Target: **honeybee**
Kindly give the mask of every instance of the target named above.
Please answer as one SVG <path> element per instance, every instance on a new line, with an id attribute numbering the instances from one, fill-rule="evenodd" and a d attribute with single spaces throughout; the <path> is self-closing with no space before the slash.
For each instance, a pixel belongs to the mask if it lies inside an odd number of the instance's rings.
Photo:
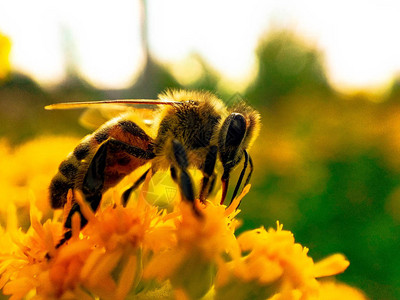
<path id="1" fill-rule="evenodd" d="M 58 172 L 51 181 L 49 191 L 52 208 L 61 208 L 65 205 L 69 189 L 80 190 L 93 211 L 97 210 L 104 192 L 115 185 L 127 175 L 139 167 L 147 163 L 150 165 L 146 172 L 123 193 L 122 200 L 125 205 L 130 195 L 145 179 L 150 169 L 152 174 L 164 170 L 169 170 L 172 178 L 178 185 L 183 199 L 193 203 L 196 197 L 192 179 L 188 171 L 189 167 L 200 170 L 203 176 L 200 185 L 198 198 L 203 202 L 212 190 L 216 179 L 215 165 L 218 157 L 224 171 L 221 177 L 222 193 L 221 204 L 226 198 L 231 171 L 243 160 L 243 167 L 231 199 L 237 195 L 247 168 L 250 169 L 245 184 L 249 182 L 253 169 L 253 163 L 247 151 L 259 133 L 259 112 L 242 102 L 228 109 L 220 99 L 210 92 L 177 90 L 169 90 L 159 96 L 157 100 L 114 100 L 91 102 L 75 102 L 54 104 L 46 107 L 46 109 L 62 109 L 99 106 L 105 104 L 119 105 L 128 104 L 153 106 L 151 125 L 140 114 L 141 109 L 125 108 L 126 112 L 108 121 L 91 134 L 86 136 L 59 166 Z M 74 202 L 64 225 L 67 230 L 58 247 L 71 237 L 71 216 L 77 211 L 81 216 L 81 229 L 88 222 L 81 213 L 79 203 Z"/>

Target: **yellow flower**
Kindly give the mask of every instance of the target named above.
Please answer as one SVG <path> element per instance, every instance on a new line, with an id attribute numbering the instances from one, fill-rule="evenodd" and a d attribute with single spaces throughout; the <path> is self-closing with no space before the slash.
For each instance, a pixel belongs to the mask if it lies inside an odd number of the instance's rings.
<path id="1" fill-rule="evenodd" d="M 76 213 L 72 218 L 72 237 L 60 247 L 55 248 L 64 233 L 63 222 L 71 206 L 73 191 L 69 192 L 63 214 L 55 212 L 51 218 L 48 207 L 47 185 L 62 159 L 54 159 L 64 151 L 53 149 L 54 153 L 47 152 L 55 143 L 62 149 L 70 147 L 69 141 L 48 138 L 31 142 L 13 151 L 5 143 L 0 144 L 0 150 L 5 156 L 2 162 L 8 164 L 1 176 L 4 202 L 2 227 L 0 227 L 0 287 L 5 295 L 10 295 L 12 299 L 32 298 L 37 299 L 141 299 L 197 299 L 204 296 L 208 299 L 330 299 L 327 295 L 334 289 L 337 295 L 361 295 L 358 299 L 363 299 L 362 294 L 346 285 L 320 282 L 318 278 L 334 275 L 344 271 L 349 263 L 342 255 L 336 254 L 316 263 L 308 255 L 308 249 L 295 242 L 293 235 L 278 223 L 277 229 L 259 229 L 247 231 L 236 237 L 235 230 L 239 225 L 237 217 L 239 203 L 249 190 L 249 186 L 227 207 L 215 201 L 220 195 L 203 203 L 197 200 L 192 204 L 173 200 L 169 209 L 162 209 L 148 202 L 149 195 L 157 192 L 149 192 L 151 173 L 146 179 L 142 187 L 124 208 L 120 203 L 120 198 L 128 182 L 123 182 L 103 195 L 102 205 L 95 214 L 76 190 L 75 196 L 88 223 L 84 228 L 80 228 L 80 216 Z M 12 198 L 19 181 L 19 186 L 25 188 L 30 196 L 20 201 Z M 26 217 L 21 207 L 29 207 L 30 213 Z M 27 231 L 20 227 L 25 222 L 30 222 Z M 34 158 L 46 152 L 46 159 Z M 30 172 L 23 173 L 23 167 Z"/>
<path id="2" fill-rule="evenodd" d="M 228 209 L 222 205 L 216 205 L 211 202 L 207 202 L 205 206 L 196 200 L 194 206 L 184 202 L 181 202 L 176 213 L 177 217 L 175 218 L 177 243 L 174 247 L 155 255 L 145 269 L 144 274 L 144 278 L 157 278 L 160 282 L 169 279 L 175 289 L 181 294 L 185 292 L 192 298 L 198 298 L 204 296 L 212 286 L 216 268 L 223 264 L 226 257 L 238 257 L 240 254 L 239 248 L 234 233 L 237 223 L 234 217 L 237 213 L 235 210 L 243 197 L 248 192 L 249 186 L 243 192 Z"/>
<path id="3" fill-rule="evenodd" d="M 7 295 L 12 295 L 11 299 L 20 299 L 34 289 L 41 289 L 48 284 L 48 273 L 49 263 L 46 258 L 46 254 L 54 250 L 54 240 L 58 238 L 62 232 L 62 224 L 48 220 L 43 225 L 39 222 L 40 212 L 32 205 L 31 214 L 31 226 L 27 232 L 23 233 L 20 229 L 7 227 L 7 231 L 1 235 L 1 238 L 3 246 L 1 252 L 0 269 L 2 272 L 0 280 L 3 293 Z M 16 219 L 15 210 L 14 215 L 10 215 L 10 218 Z"/>
<path id="4" fill-rule="evenodd" d="M 10 63 L 9 56 L 11 49 L 11 43 L 10 39 L 6 36 L 0 33 L 0 80 L 4 79 L 9 73 L 10 69 Z"/>
<path id="5" fill-rule="evenodd" d="M 15 205 L 19 211 L 18 218 L 19 225 L 25 228 L 29 228 L 29 210 L 30 202 L 33 201 L 40 211 L 45 215 L 50 215 L 51 213 L 48 197 L 48 187 L 51 179 L 55 174 L 60 163 L 77 143 L 78 139 L 74 138 L 60 137 L 43 137 L 30 141 L 13 149 L 5 140 L 0 140 L 0 163 L 2 170 L 0 173 L 0 204 L 0 220 L 3 221 L 7 218 L 7 210 L 8 205 Z"/>
<path id="6" fill-rule="evenodd" d="M 283 226 L 278 223 L 277 230 L 272 229 L 266 230 L 262 228 L 242 233 L 238 238 L 239 245 L 243 254 L 239 259 L 230 261 L 219 271 L 216 283 L 216 293 L 218 299 L 228 299 L 233 296 L 237 299 L 249 299 L 249 295 L 253 295 L 252 299 L 264 299 L 279 293 L 283 299 L 291 299 L 293 291 L 305 298 L 318 297 L 319 287 L 317 277 L 333 275 L 344 271 L 349 263 L 342 255 L 335 255 L 318 264 L 314 264 L 312 258 L 308 256 L 308 249 L 295 242 L 293 235 L 290 231 L 282 230 Z"/>
<path id="7" fill-rule="evenodd" d="M 320 291 L 320 299 L 323 300 L 349 299 L 354 300 L 366 300 L 367 298 L 361 291 L 353 287 L 349 286 L 345 284 L 332 281 L 321 282 Z"/>
<path id="8" fill-rule="evenodd" d="M 39 221 L 40 214 L 32 204 L 31 213 L 31 227 L 26 234 L 19 230 L 12 231 L 14 245 L 9 241 L 10 247 L 5 247 L 6 251 L 1 257 L 0 270 L 4 269 L 0 282 L 5 283 L 3 293 L 19 299 L 33 291 L 40 297 L 44 299 L 65 297 L 86 298 L 96 295 L 104 299 L 124 299 L 130 291 L 137 286 L 141 278 L 141 257 L 149 251 L 162 248 L 174 241 L 168 234 L 174 226 L 169 220 L 163 221 L 162 213 L 142 200 L 135 203 L 132 207 L 126 208 L 119 205 L 115 207 L 107 207 L 95 214 L 90 210 L 88 205 L 77 195 L 83 213 L 89 221 L 87 226 L 79 233 L 79 215 L 74 215 L 72 222 L 72 238 L 57 250 L 55 246 L 62 235 L 62 222 L 49 220 L 42 225 Z M 154 237 L 160 237 L 158 229 L 164 234 L 159 244 L 155 246 Z M 6 235 L 2 235 L 4 241 L 8 240 Z"/>

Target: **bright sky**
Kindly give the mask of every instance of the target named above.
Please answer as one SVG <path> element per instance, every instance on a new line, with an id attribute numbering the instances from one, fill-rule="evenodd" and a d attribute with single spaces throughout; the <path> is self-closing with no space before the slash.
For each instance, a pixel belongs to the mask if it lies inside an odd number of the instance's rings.
<path id="1" fill-rule="evenodd" d="M 273 27 L 291 28 L 321 50 L 324 54 L 328 75 L 332 83 L 341 87 L 378 87 L 387 82 L 400 71 L 400 41 L 397 37 L 400 26 L 400 2 L 396 0 L 339 0 L 333 1 L 305 0 L 148 0 L 148 26 L 150 50 L 157 59 L 170 63 L 179 63 L 193 52 L 198 53 L 225 77 L 231 80 L 239 80 L 247 77 L 252 72 L 255 62 L 254 50 L 257 45 L 259 37 Z M 14 68 L 33 76 L 42 83 L 56 83 L 65 76 L 66 52 L 72 50 L 80 71 L 88 80 L 97 85 L 114 88 L 124 87 L 133 81 L 142 62 L 143 54 L 140 45 L 138 0 L 116 0 L 112 1 L 98 0 L 0 0 L 0 31 L 9 36 L 13 43 L 11 60 Z M 72 46 L 67 44 L 72 41 Z"/>

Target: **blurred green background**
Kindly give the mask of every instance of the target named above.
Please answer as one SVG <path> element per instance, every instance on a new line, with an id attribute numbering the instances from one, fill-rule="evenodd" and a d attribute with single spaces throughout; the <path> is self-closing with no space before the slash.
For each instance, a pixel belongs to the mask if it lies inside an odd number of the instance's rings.
<path id="1" fill-rule="evenodd" d="M 241 94 L 246 101 L 260 111 L 262 118 L 261 136 L 250 151 L 255 165 L 251 191 L 241 206 L 243 223 L 238 232 L 260 226 L 275 227 L 278 219 L 285 228 L 292 231 L 297 241 L 310 249 L 310 254 L 316 261 L 333 253 L 340 252 L 345 254 L 351 262 L 350 267 L 338 279 L 362 289 L 371 299 L 400 299 L 400 135 L 400 78 L 394 78 L 385 90 L 375 92 L 359 90 L 341 94 L 333 88 L 327 78 L 323 54 L 292 31 L 275 29 L 262 36 L 256 50 L 257 64 L 254 78 Z M 174 76 L 170 66 L 152 58 L 147 45 L 144 66 L 138 79 L 126 88 L 112 90 L 93 86 L 78 73 L 74 64 L 69 65 L 67 76 L 58 84 L 46 88 L 29 76 L 16 71 L 7 64 L 9 45 L 3 42 L 0 46 L 0 59 L 3 52 L 3 69 L 10 69 L 0 80 L 0 136 L 17 145 L 40 135 L 55 134 L 82 136 L 89 132 L 78 124 L 79 111 L 49 112 L 42 109 L 46 104 L 76 100 L 80 101 L 115 98 L 155 98 L 159 93 L 167 88 L 205 89 L 215 92 L 228 102 L 235 96 L 233 85 L 227 88 L 220 85 L 221 75 L 198 54 L 188 57 L 188 64 L 195 64 L 202 75 L 184 84 Z"/>

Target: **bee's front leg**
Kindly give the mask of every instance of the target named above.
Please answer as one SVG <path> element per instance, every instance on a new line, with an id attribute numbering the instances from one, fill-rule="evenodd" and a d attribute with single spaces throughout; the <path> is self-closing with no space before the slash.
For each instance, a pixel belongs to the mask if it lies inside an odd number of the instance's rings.
<path id="1" fill-rule="evenodd" d="M 203 172 L 203 176 L 201 186 L 199 198 L 203 202 L 205 201 L 208 195 L 208 193 L 212 191 L 215 181 L 215 177 L 216 175 L 214 171 L 217 155 L 217 150 L 218 150 L 217 146 L 211 146 L 206 156 L 202 172 Z M 210 183 L 210 179 L 211 177 L 211 181 Z"/>
<path id="2" fill-rule="evenodd" d="M 224 170 L 223 174 L 221 178 L 222 190 L 221 204 L 223 204 L 227 194 L 229 182 L 230 174 L 233 169 L 239 162 L 244 152 L 242 149 L 242 144 L 246 134 L 247 127 L 245 118 L 242 114 L 238 113 L 231 113 L 226 119 L 223 123 L 220 130 L 218 142 L 219 146 L 219 152 L 221 160 Z"/>
<path id="3" fill-rule="evenodd" d="M 181 193 L 185 200 L 194 203 L 195 198 L 192 180 L 187 170 L 189 163 L 186 151 L 181 143 L 177 140 L 172 140 L 172 148 L 176 164 L 179 170 L 179 174 L 177 174 L 177 170 L 173 167 L 171 167 L 171 174 L 174 180 L 178 183 Z"/>
<path id="4" fill-rule="evenodd" d="M 229 203 L 232 203 L 238 192 L 243 179 L 245 173 L 248 166 L 249 160 L 249 156 L 246 150 L 243 151 L 244 155 L 244 162 L 242 170 L 239 177 L 233 193 L 231 198 L 231 202 Z M 247 178 L 245 186 L 248 182 L 249 182 L 252 171 L 252 167 L 248 177 Z M 250 165 L 252 166 L 252 164 Z"/>

